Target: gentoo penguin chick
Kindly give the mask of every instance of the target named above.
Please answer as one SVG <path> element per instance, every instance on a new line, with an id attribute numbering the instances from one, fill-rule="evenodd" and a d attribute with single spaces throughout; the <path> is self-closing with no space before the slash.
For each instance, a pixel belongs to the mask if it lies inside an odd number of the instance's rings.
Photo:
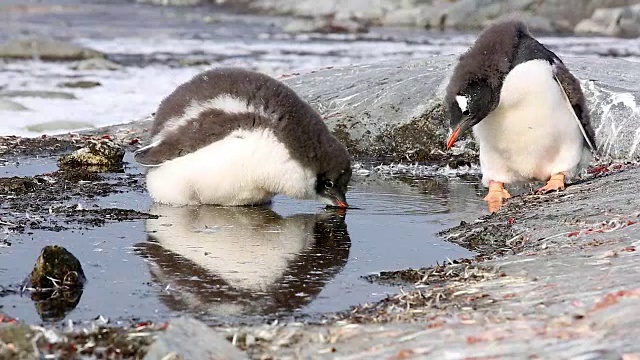
<path id="1" fill-rule="evenodd" d="M 495 24 L 483 31 L 470 49 L 460 57 L 447 87 L 445 99 L 450 115 L 451 134 L 446 147 L 451 148 L 458 138 L 471 128 L 479 146 L 482 182 L 490 189 L 486 198 L 490 212 L 496 212 L 510 195 L 503 184 L 531 181 L 546 181 L 546 185 L 537 191 L 541 193 L 564 189 L 565 181 L 590 162 L 592 152 L 596 150 L 595 134 L 590 121 L 589 113 L 579 81 L 572 75 L 559 57 L 532 37 L 525 25 L 519 21 L 508 21 Z"/>
<path id="2" fill-rule="evenodd" d="M 201 73 L 180 86 L 161 102 L 153 120 L 151 144 L 140 149 L 133 155 L 136 161 L 147 168 L 147 188 L 154 201 L 177 206 L 184 205 L 211 204 L 227 206 L 242 205 L 255 205 L 267 203 L 277 194 L 302 199 L 317 199 L 330 206 L 348 207 L 345 195 L 351 176 L 351 159 L 345 147 L 331 134 L 318 113 L 284 84 L 264 74 L 237 68 L 220 68 Z"/>

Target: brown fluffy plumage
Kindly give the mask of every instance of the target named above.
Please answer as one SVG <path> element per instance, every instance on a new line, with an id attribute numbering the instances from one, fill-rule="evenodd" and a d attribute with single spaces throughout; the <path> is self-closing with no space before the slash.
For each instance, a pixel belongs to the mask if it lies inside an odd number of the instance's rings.
<path id="1" fill-rule="evenodd" d="M 335 179 L 339 172 L 350 167 L 350 157 L 344 146 L 331 134 L 318 113 L 292 90 L 281 82 L 263 74 L 239 68 L 222 68 L 203 72 L 180 86 L 162 101 L 156 113 L 151 133 L 154 137 L 164 129 L 168 122 L 183 115 L 190 103 L 207 101 L 221 95 L 228 95 L 246 101 L 247 105 L 259 110 L 259 113 L 229 113 L 221 109 L 210 109 L 203 112 L 196 118 L 190 120 L 187 124 L 167 133 L 159 144 L 137 154 L 135 160 L 146 165 L 157 165 L 195 151 L 223 138 L 238 129 L 251 129 L 270 128 L 279 140 L 287 146 L 293 158 L 299 161 L 305 167 L 313 169 L 331 179 Z"/>

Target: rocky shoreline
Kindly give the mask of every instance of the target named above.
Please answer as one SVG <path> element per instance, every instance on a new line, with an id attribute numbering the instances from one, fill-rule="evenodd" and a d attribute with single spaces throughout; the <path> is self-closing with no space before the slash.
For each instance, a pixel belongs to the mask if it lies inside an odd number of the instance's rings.
<path id="1" fill-rule="evenodd" d="M 636 0 L 602 0 L 596 1 L 564 0 L 523 1 L 433 0 L 429 1 L 357 0 L 340 1 L 336 0 L 319 2 L 310 0 L 244 0 L 236 2 L 201 0 L 136 0 L 157 5 L 190 6 L 211 3 L 260 14 L 293 16 L 303 20 L 292 21 L 285 29 L 292 32 L 366 32 L 369 26 L 402 27 L 410 27 L 445 30 L 478 30 L 484 28 L 488 23 L 507 17 L 517 16 L 526 22 L 533 31 L 544 33 L 568 33 L 625 37 L 640 37 L 640 2 Z"/>
<path id="2" fill-rule="evenodd" d="M 621 59 L 565 57 L 568 66 L 581 78 L 589 102 L 601 153 L 583 177 L 560 194 L 514 196 L 500 212 L 446 230 L 439 235 L 478 254 L 475 258 L 455 259 L 439 266 L 382 273 L 365 277 L 369 282 L 398 285 L 398 292 L 379 302 L 363 304 L 315 319 L 295 319 L 257 324 L 207 325 L 186 316 L 155 324 L 142 318 L 123 323 L 100 317 L 86 322 L 39 326 L 12 319 L 12 307 L 0 305 L 0 358 L 15 359 L 137 358 L 152 359 L 208 358 L 223 359 L 307 358 L 311 359 L 410 358 L 598 358 L 631 360 L 640 358 L 636 306 L 640 300 L 637 260 L 640 239 L 637 234 L 640 204 L 635 194 L 640 183 L 640 69 L 635 63 Z M 468 171 L 477 161 L 476 145 L 468 138 L 448 154 L 443 148 L 448 129 L 441 97 L 455 59 L 451 55 L 428 58 L 319 69 L 308 73 L 283 75 L 282 79 L 321 112 L 331 129 L 360 161 L 432 166 L 449 174 Z M 148 119 L 72 134 L 31 138 L 0 136 L 0 161 L 7 164 L 36 158 L 51 159 L 60 166 L 51 172 L 0 178 L 0 231 L 21 234 L 37 231 L 76 232 L 155 216 L 139 210 L 101 205 L 83 209 L 78 201 L 144 193 L 144 177 L 138 172 L 127 172 L 127 155 L 148 141 Z M 45 50 L 57 60 L 79 60 L 72 67 L 112 70 L 120 67 L 98 52 L 74 46 L 67 47 L 46 40 L 41 42 L 13 42 L 2 49 L 12 57 L 31 58 Z M 55 310 L 55 316 L 64 316 L 78 304 L 58 298 L 55 304 L 33 297 L 38 312 Z M 115 168 L 87 158 L 98 145 L 105 145 L 115 159 L 126 159 Z M 340 16 L 358 26 L 386 25 L 349 11 Z M 1 284 L 0 298 L 21 293 L 20 284 Z M 539 1 L 535 14 L 560 8 L 561 2 Z M 0 106 L 18 111 L 9 91 L 0 93 Z M 629 5 L 633 1 L 590 2 L 590 7 Z M 288 1 L 255 1 L 251 3 L 279 7 Z M 11 239 L 0 239 L 0 247 L 12 246 Z M 288 14 L 306 17 L 298 7 Z M 88 170 L 87 161 L 104 169 Z M 468 1 L 458 1 L 456 7 L 470 6 Z M 506 2 L 533 6 L 531 1 Z M 410 5 L 435 6 L 435 1 Z M 402 16 L 413 17 L 411 8 Z"/>

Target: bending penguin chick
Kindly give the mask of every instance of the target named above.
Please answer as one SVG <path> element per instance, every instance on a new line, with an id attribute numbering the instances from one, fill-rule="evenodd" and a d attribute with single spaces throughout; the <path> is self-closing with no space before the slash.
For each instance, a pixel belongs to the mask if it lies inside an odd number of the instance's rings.
<path id="1" fill-rule="evenodd" d="M 345 195 L 351 176 L 351 158 L 345 147 L 330 132 L 318 113 L 284 84 L 264 74 L 237 68 L 221 68 L 203 72 L 178 87 L 161 102 L 153 120 L 151 144 L 135 151 L 134 160 L 147 168 L 146 178 L 148 191 L 155 202 L 178 206 L 183 205 L 212 204 L 226 206 L 267 204 L 277 193 L 300 199 L 317 199 L 330 206 L 348 207 Z"/>
<path id="2" fill-rule="evenodd" d="M 460 136 L 471 128 L 479 147 L 483 185 L 489 188 L 486 198 L 490 212 L 496 212 L 510 195 L 503 185 L 536 180 L 547 182 L 538 192 L 546 192 L 564 189 L 565 181 L 590 162 L 592 153 L 596 150 L 595 133 L 590 121 L 589 112 L 579 81 L 573 76 L 559 57 L 532 37 L 525 25 L 519 21 L 508 21 L 495 24 L 484 30 L 469 50 L 460 57 L 447 87 L 445 99 L 450 115 L 451 134 L 447 143 L 447 149 L 451 148 Z"/>

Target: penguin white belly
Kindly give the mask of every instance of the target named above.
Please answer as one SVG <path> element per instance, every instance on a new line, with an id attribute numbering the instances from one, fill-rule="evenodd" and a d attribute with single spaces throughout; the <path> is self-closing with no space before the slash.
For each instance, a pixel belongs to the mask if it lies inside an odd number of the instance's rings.
<path id="1" fill-rule="evenodd" d="M 174 205 L 186 205 L 209 204 L 234 206 L 235 205 L 255 205 L 269 202 L 275 194 L 282 193 L 292 197 L 303 198 L 313 197 L 315 174 L 290 156 L 289 150 L 275 137 L 272 131 L 265 129 L 258 130 L 236 130 L 226 137 L 194 152 L 167 162 L 156 168 L 151 168 L 147 174 L 147 189 L 156 202 Z"/>
<path id="2" fill-rule="evenodd" d="M 562 89 L 555 79 L 551 64 L 543 60 L 533 60 L 518 65 L 508 74 L 503 83 L 500 101 L 496 109 L 472 129 L 480 148 L 480 160 L 483 177 L 483 184 L 487 185 L 490 180 L 506 183 L 510 183 L 537 180 L 546 182 L 553 174 L 562 173 L 570 177 L 589 153 L 585 147 L 582 133 L 572 109 L 566 99 Z"/>

